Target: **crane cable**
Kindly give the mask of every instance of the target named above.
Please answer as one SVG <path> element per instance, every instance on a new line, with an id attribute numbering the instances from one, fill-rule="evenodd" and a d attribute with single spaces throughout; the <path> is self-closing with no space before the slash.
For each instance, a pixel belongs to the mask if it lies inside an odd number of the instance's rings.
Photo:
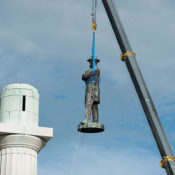
<path id="1" fill-rule="evenodd" d="M 97 28 L 96 19 L 96 14 L 97 4 L 97 0 L 92 0 L 92 14 L 91 12 L 92 20 L 92 26 L 93 34 L 92 49 L 92 60 L 93 58 L 92 64 L 93 72 L 93 76 L 95 76 L 95 32 Z"/>
<path id="2" fill-rule="evenodd" d="M 96 16 L 97 4 L 97 0 L 92 0 L 92 14 L 91 12 L 92 20 L 92 30 L 95 31 L 97 26 L 96 23 Z"/>

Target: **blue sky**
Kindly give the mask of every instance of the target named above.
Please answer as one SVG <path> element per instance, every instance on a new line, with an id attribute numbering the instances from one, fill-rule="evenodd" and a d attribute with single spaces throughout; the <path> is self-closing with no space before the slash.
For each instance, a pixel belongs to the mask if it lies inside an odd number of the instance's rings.
<path id="1" fill-rule="evenodd" d="M 54 127 L 54 137 L 38 155 L 38 175 L 81 175 L 83 171 L 83 175 L 109 174 L 114 175 L 118 174 L 131 175 L 152 175 L 156 174 L 165 175 L 165 171 L 159 167 L 159 163 L 161 158 L 138 99 L 134 88 L 124 63 L 120 61 L 120 51 L 101 1 L 99 0 L 97 18 L 98 28 L 96 38 L 96 55 L 101 61 L 99 65 L 101 72 L 101 103 L 99 107 L 100 111 L 100 122 L 104 124 L 106 128 L 105 132 L 101 134 L 89 135 L 79 134 L 77 131 L 77 125 L 84 117 L 84 94 L 85 86 L 81 79 L 81 75 L 88 67 L 86 60 L 91 54 L 91 42 L 92 38 L 91 27 L 91 1 L 69 0 L 60 1 L 56 0 L 8 0 L 0 2 L 0 56 L 1 60 L 0 69 L 0 88 L 11 83 L 21 82 L 28 83 L 34 86 L 39 90 L 40 96 L 40 126 Z M 175 42 L 175 24 L 174 20 L 175 14 L 175 2 L 171 0 L 126 0 L 116 0 L 116 4 L 123 24 L 127 33 L 131 45 L 137 56 L 137 60 L 160 117 L 162 123 L 173 150 L 175 152 L 175 80 L 174 82 L 175 68 L 174 50 Z"/>

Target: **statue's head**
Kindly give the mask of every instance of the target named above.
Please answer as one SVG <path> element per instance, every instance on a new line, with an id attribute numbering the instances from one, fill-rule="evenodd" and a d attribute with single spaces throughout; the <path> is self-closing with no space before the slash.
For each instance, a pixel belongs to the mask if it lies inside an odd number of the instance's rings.
<path id="1" fill-rule="evenodd" d="M 89 67 L 92 68 L 92 64 L 93 62 L 92 56 L 86 61 L 89 62 Z M 96 66 L 98 62 L 99 63 L 100 62 L 99 58 L 98 60 L 96 56 L 95 59 L 95 64 Z"/>

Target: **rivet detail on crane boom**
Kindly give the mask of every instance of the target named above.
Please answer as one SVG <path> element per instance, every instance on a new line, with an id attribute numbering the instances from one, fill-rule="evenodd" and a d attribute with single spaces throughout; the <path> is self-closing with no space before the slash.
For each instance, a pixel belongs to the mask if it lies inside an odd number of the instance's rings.
<path id="1" fill-rule="evenodd" d="M 127 50 L 127 52 L 121 55 L 121 60 L 124 61 L 125 61 L 125 58 L 130 55 L 135 56 L 137 55 L 133 52 L 128 52 Z"/>
<path id="2" fill-rule="evenodd" d="M 169 161 L 175 161 L 175 157 L 169 156 L 165 156 L 167 157 L 164 157 L 162 161 L 160 163 L 161 168 L 164 168 L 165 164 Z"/>

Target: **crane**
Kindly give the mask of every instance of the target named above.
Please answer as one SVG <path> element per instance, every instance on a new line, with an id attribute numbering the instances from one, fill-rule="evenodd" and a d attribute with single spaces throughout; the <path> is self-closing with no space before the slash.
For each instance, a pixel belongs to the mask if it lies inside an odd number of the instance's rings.
<path id="1" fill-rule="evenodd" d="M 175 175 L 175 158 L 173 154 L 172 150 L 169 144 L 166 136 L 162 126 L 157 112 L 145 82 L 142 75 L 139 67 L 136 60 L 136 55 L 133 51 L 130 44 L 125 32 L 115 5 L 114 0 L 102 0 L 105 9 L 110 22 L 114 33 L 117 40 L 122 53 L 121 58 L 121 60 L 125 63 L 128 70 L 136 91 L 143 109 L 145 114 L 151 130 L 162 158 L 162 160 L 160 163 L 161 167 L 166 169 L 167 175 Z"/>
<path id="2" fill-rule="evenodd" d="M 167 174 L 168 175 L 175 175 L 175 158 L 173 154 L 172 150 L 168 142 L 166 135 L 162 126 L 157 112 L 148 89 L 144 80 L 141 72 L 136 60 L 136 55 L 133 51 L 130 44 L 128 39 L 124 30 L 124 28 L 119 17 L 114 0 L 102 0 L 105 9 L 110 22 L 117 41 L 119 45 L 122 54 L 121 55 L 121 60 L 125 63 L 133 83 L 141 104 L 147 120 L 153 135 L 162 158 L 161 163 L 160 161 L 160 166 L 166 170 Z M 104 126 L 103 125 L 98 128 L 99 127 L 90 126 L 83 128 L 79 124 L 79 131 L 82 132 L 82 128 L 89 132 L 89 130 L 94 133 L 97 133 L 96 129 L 101 129 L 100 132 L 104 130 Z M 96 24 L 96 15 L 93 14 L 94 16 L 92 23 L 93 32 L 93 36 L 95 36 Z M 95 58 L 95 53 L 94 56 Z"/>

